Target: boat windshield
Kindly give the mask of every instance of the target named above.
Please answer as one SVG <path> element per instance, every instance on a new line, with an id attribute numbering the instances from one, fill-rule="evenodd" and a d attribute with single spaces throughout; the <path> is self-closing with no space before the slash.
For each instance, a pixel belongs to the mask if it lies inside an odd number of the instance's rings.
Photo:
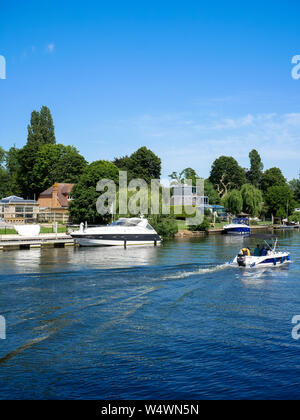
<path id="1" fill-rule="evenodd" d="M 249 225 L 249 219 L 245 218 L 235 218 L 233 221 L 234 224 L 240 224 Z"/>
<path id="2" fill-rule="evenodd" d="M 141 219 L 119 219 L 111 224 L 110 226 L 115 226 L 132 227 L 137 226 L 141 221 Z"/>

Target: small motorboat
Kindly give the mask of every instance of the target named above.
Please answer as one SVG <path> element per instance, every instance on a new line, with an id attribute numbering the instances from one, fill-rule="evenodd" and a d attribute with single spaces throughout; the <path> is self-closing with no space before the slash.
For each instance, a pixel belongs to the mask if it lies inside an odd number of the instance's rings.
<path id="1" fill-rule="evenodd" d="M 246 218 L 235 218 L 231 224 L 225 225 L 223 229 L 225 234 L 236 235 L 242 235 L 246 236 L 251 234 L 251 230 L 249 224 L 249 220 Z"/>
<path id="2" fill-rule="evenodd" d="M 80 227 L 80 230 L 69 233 L 79 244 L 81 246 L 122 246 L 126 247 L 132 245 L 158 245 L 161 243 L 162 239 L 148 222 L 146 218 L 140 217 L 142 218 L 121 218 L 118 220 L 107 226 L 85 228 L 83 222 Z"/>
<path id="3" fill-rule="evenodd" d="M 264 248 L 265 250 L 264 255 L 258 256 L 251 255 L 251 254 L 248 248 L 243 248 L 240 252 L 230 264 L 245 268 L 264 267 L 278 267 L 291 261 L 290 254 L 288 251 L 277 250 L 278 245 L 278 241 L 277 237 L 273 237 L 275 241 L 273 247 L 266 239 L 264 240 L 265 244 Z"/>
<path id="4" fill-rule="evenodd" d="M 299 229 L 300 226 L 299 223 L 293 222 L 284 221 L 285 223 L 279 226 L 278 229 L 284 230 L 288 230 Z"/>

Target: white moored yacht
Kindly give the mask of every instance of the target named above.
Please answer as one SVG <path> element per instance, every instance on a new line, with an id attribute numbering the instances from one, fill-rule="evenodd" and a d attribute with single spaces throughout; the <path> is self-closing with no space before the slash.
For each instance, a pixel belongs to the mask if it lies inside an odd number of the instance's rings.
<path id="1" fill-rule="evenodd" d="M 223 227 L 224 233 L 232 235 L 242 235 L 246 236 L 251 234 L 251 230 L 249 224 L 249 220 L 245 218 L 235 218 L 231 224 L 226 225 Z"/>
<path id="2" fill-rule="evenodd" d="M 120 219 L 107 226 L 84 228 L 82 223 L 79 231 L 75 231 L 69 234 L 82 246 L 117 246 L 144 245 L 148 244 L 157 245 L 161 243 L 162 239 L 152 227 L 145 218 L 120 218 Z"/>

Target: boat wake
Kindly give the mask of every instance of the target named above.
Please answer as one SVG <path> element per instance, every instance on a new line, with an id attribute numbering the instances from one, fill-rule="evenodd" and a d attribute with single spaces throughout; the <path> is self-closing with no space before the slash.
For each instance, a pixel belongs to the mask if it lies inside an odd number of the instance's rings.
<path id="1" fill-rule="evenodd" d="M 232 264 L 228 263 L 217 265 L 212 265 L 203 267 L 196 269 L 195 270 L 178 272 L 173 274 L 166 274 L 163 278 L 163 280 L 172 279 L 177 279 L 186 278 L 192 276 L 200 275 L 217 272 L 220 271 L 225 270 L 232 267 Z"/>

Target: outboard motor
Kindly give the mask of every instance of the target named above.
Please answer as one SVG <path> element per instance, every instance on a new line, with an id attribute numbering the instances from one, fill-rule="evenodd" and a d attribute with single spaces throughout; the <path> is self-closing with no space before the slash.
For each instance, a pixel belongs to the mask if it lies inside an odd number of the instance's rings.
<path id="1" fill-rule="evenodd" d="M 242 254 L 239 254 L 237 258 L 237 262 L 240 267 L 246 267 L 246 256 Z"/>

